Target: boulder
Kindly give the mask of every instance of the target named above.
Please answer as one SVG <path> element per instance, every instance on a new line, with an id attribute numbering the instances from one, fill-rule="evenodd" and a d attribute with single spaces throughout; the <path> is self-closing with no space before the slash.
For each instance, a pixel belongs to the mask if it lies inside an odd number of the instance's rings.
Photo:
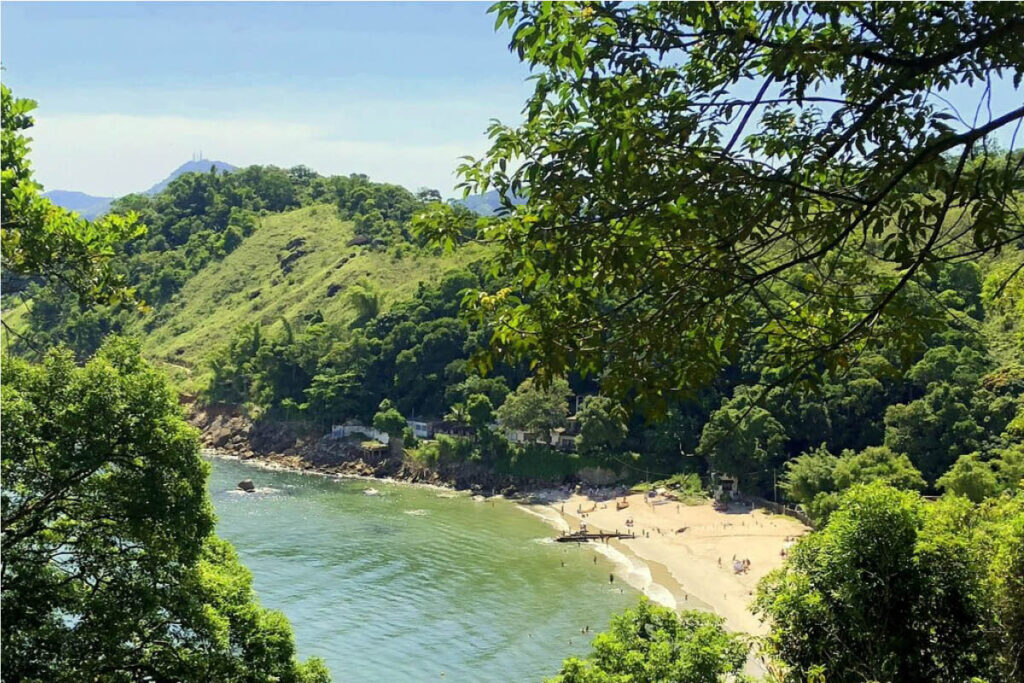
<path id="1" fill-rule="evenodd" d="M 237 488 L 248 493 L 256 492 L 256 487 L 254 483 L 251 479 L 247 479 L 239 482 Z"/>

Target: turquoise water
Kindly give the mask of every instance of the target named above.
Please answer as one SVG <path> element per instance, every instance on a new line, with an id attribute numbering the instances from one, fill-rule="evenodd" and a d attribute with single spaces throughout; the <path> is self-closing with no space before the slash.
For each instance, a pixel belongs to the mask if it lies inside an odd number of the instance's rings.
<path id="1" fill-rule="evenodd" d="M 292 620 L 300 657 L 315 655 L 325 659 L 336 681 L 538 681 L 555 674 L 565 656 L 587 654 L 593 633 L 605 629 L 612 614 L 634 604 L 639 594 L 619 580 L 609 585 L 610 563 L 587 548 L 552 543 L 553 528 L 507 501 L 481 502 L 431 488 L 320 477 L 258 469 L 231 460 L 213 459 L 210 488 L 218 517 L 218 534 L 232 542 L 253 574 L 255 588 L 264 606 L 282 610 Z M 234 491 L 237 482 L 248 477 L 270 493 L 242 494 Z M 369 486 L 381 491 L 379 496 L 365 495 Z M 590 636 L 579 632 L 590 625 Z"/>

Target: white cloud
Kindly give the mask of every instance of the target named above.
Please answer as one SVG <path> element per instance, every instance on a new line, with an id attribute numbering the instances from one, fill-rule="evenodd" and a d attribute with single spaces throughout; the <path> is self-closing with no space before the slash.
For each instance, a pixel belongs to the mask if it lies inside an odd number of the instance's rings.
<path id="1" fill-rule="evenodd" d="M 258 119 L 225 119 L 107 114 L 45 114 L 40 111 L 30 135 L 34 138 L 32 159 L 38 181 L 50 189 L 77 190 L 97 195 L 116 196 L 146 189 L 201 149 L 204 157 L 243 166 L 251 164 L 273 164 L 284 167 L 303 164 L 323 174 L 365 173 L 375 180 L 399 183 L 411 189 L 429 185 L 449 195 L 455 182 L 453 172 L 461 155 L 481 153 L 487 144 L 480 131 L 466 131 L 473 136 L 462 142 L 427 143 L 409 142 L 401 137 L 415 137 L 415 130 L 396 128 L 396 139 L 371 141 L 352 139 L 336 126 L 288 123 Z"/>

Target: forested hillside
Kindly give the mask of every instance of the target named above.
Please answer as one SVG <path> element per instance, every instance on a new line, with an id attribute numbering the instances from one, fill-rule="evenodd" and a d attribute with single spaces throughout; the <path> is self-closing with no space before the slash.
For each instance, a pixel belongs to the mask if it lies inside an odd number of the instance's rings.
<path id="1" fill-rule="evenodd" d="M 478 194 L 488 215 L 359 175 L 326 178 L 303 166 L 184 174 L 156 195 L 125 196 L 96 224 L 53 208 L 32 184 L 24 137 L 32 104 L 5 94 L 4 179 L 5 352 L 4 392 L 4 507 L 5 557 L 12 542 L 21 571 L 4 564 L 4 603 L 44 604 L 39 617 L 25 609 L 14 660 L 19 670 L 44 680 L 73 658 L 65 642 L 89 642 L 98 662 L 111 651 L 118 671 L 133 661 L 124 644 L 143 640 L 156 677 L 211 678 L 248 667 L 253 654 L 235 647 L 238 631 L 256 651 L 273 642 L 268 673 L 284 680 L 324 680 L 319 663 L 298 664 L 286 628 L 256 607 L 242 569 L 213 536 L 195 437 L 182 424 L 172 391 L 137 351 L 171 373 L 179 395 L 245 413 L 257 425 L 298 424 L 319 435 L 338 423 L 370 424 L 387 444 L 343 444 L 436 471 L 449 464 L 531 485 L 591 482 L 670 486 L 701 497 L 727 479 L 725 498 L 766 498 L 800 506 L 816 530 L 781 550 L 784 563 L 748 592 L 769 633 L 757 643 L 773 681 L 1020 681 L 1024 667 L 1024 162 L 1018 134 L 1024 115 L 1020 99 L 991 96 L 1024 82 L 1024 10 L 1021 3 L 502 3 L 490 9 L 535 77 L 519 123 L 492 122 L 489 150 L 459 167 L 465 192 Z M 641 606 L 595 639 L 591 657 L 567 659 L 557 682 L 734 680 L 749 646 L 715 619 Z M 83 618 L 107 575 L 107 561 L 146 615 L 165 602 L 185 612 L 184 644 L 171 649 L 119 613 L 117 594 L 97 594 L 116 632 Z M 975 93 L 973 119 L 949 103 L 956 89 Z M 210 631 L 217 656 L 185 668 Z M 121 538 L 140 540 L 138 564 L 122 553 Z M 443 427 L 421 439 L 425 421 Z M 53 649 L 41 669 L 34 652 Z"/>
<path id="2" fill-rule="evenodd" d="M 432 282 L 460 263 L 471 263 L 479 257 L 474 251 L 456 258 L 412 247 L 405 226 L 421 201 L 403 188 L 372 183 L 364 177 L 323 178 L 307 170 L 253 167 L 233 173 L 186 173 L 155 196 L 131 195 L 114 202 L 113 214 L 134 214 L 148 227 L 145 235 L 119 248 L 117 269 L 133 288 L 137 307 L 120 302 L 101 307 L 81 307 L 65 285 L 31 283 L 22 298 L 30 303 L 13 309 L 6 318 L 9 325 L 29 329 L 37 344 L 66 343 L 83 359 L 95 351 L 107 333 L 139 335 L 145 353 L 168 369 L 186 391 L 202 389 L 212 351 L 245 326 L 255 323 L 277 330 L 285 323 L 300 326 L 317 315 L 345 326 L 359 316 L 358 302 L 372 301 L 376 312 L 384 312 L 397 302 L 410 298 L 420 282 Z"/>
<path id="3" fill-rule="evenodd" d="M 1016 247 L 997 257 L 939 266 L 923 277 L 908 304 L 930 327 L 913 347 L 899 334 L 860 353 L 846 368 L 821 368 L 818 380 L 794 387 L 777 384 L 784 370 L 767 353 L 742 355 L 699 389 L 670 395 L 657 407 L 600 396 L 599 377 L 570 374 L 560 390 L 545 391 L 529 382 L 529 359 L 485 367 L 490 338 L 487 319 L 463 314 L 467 291 L 500 297 L 505 283 L 491 275 L 489 248 L 475 244 L 478 218 L 460 209 L 432 204 L 398 187 L 374 184 L 363 177 L 323 178 L 305 169 L 250 168 L 231 174 L 185 174 L 156 197 L 128 196 L 114 204 L 119 213 L 135 212 L 149 232 L 124 246 L 120 266 L 144 305 L 140 311 L 119 304 L 83 309 L 62 286 L 29 286 L 29 313 L 20 313 L 31 337 L 69 344 L 80 357 L 88 357 L 112 331 L 140 336 L 143 351 L 175 377 L 181 389 L 213 401 L 238 405 L 258 419 L 307 420 L 315 430 L 348 420 L 370 423 L 381 401 L 390 401 L 402 416 L 463 422 L 476 437 L 440 443 L 445 458 L 472 459 L 506 471 L 517 460 L 543 462 L 524 471 L 563 477 L 586 465 L 603 465 L 626 479 L 717 472 L 739 477 L 743 491 L 803 504 L 813 517 L 824 520 L 846 487 L 879 479 L 920 491 L 956 490 L 977 499 L 1015 483 L 1024 469 L 1020 435 L 1024 420 L 1021 313 L 1024 299 L 1018 279 L 1009 278 L 1022 259 Z M 426 246 L 416 235 L 440 211 L 459 225 L 462 248 L 450 255 Z M 512 446 L 489 426 L 497 415 L 506 427 L 526 432 L 549 445 Z M 555 449 L 546 435 L 551 430 L 567 430 L 574 454 Z M 438 444 L 426 444 L 410 453 L 429 463 L 438 457 Z"/>

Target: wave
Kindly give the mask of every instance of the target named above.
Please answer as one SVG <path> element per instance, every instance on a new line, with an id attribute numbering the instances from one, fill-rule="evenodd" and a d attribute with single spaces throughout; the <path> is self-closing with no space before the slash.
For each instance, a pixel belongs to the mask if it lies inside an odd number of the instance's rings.
<path id="1" fill-rule="evenodd" d="M 655 603 L 674 609 L 678 604 L 672 590 L 654 581 L 650 568 L 644 561 L 637 557 L 623 552 L 611 544 L 601 543 L 587 543 L 584 547 L 591 548 L 612 562 L 617 568 L 616 574 Z M 517 508 L 542 519 L 560 532 L 571 532 L 571 527 L 559 512 L 548 506 L 532 506 L 516 505 Z M 549 543 L 552 539 L 546 539 Z"/>
<path id="2" fill-rule="evenodd" d="M 542 519 L 543 520 L 560 532 L 567 532 L 571 531 L 570 525 L 560 514 L 551 508 L 546 506 L 534 506 L 516 505 L 517 508 Z"/>
<path id="3" fill-rule="evenodd" d="M 619 569 L 616 573 L 632 587 L 638 590 L 655 603 L 674 609 L 677 607 L 677 602 L 671 590 L 662 585 L 655 582 L 648 565 L 637 557 L 626 554 L 609 544 L 594 543 L 588 545 L 615 565 Z"/>

